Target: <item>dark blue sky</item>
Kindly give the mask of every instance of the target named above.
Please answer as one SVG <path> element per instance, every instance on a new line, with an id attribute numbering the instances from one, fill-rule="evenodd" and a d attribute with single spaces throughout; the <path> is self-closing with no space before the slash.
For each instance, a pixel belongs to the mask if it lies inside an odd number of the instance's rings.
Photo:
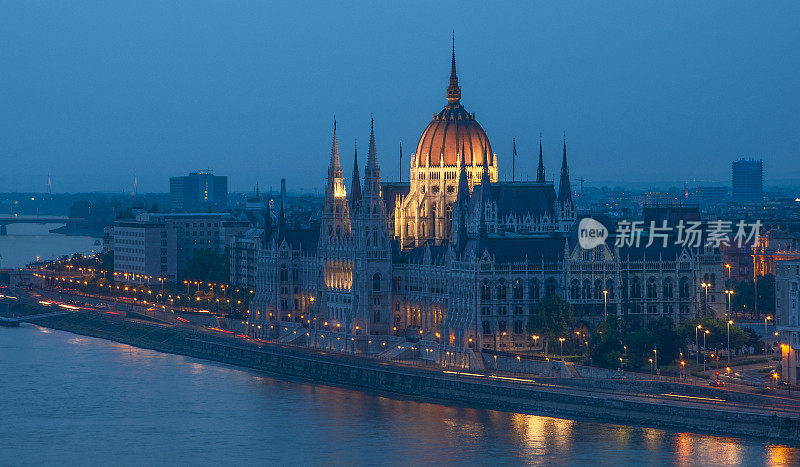
<path id="1" fill-rule="evenodd" d="M 168 176 L 206 168 L 228 175 L 231 191 L 274 185 L 285 175 L 291 189 L 323 189 L 334 113 L 337 117 L 345 172 L 349 177 L 354 139 L 365 151 L 372 111 L 384 178 L 398 178 L 398 141 L 408 156 L 433 114 L 443 107 L 449 69 L 451 29 L 455 29 L 458 70 L 465 108 L 477 115 L 499 156 L 502 174 L 510 174 L 511 137 L 518 138 L 518 174 L 535 173 L 538 133 L 543 133 L 548 177 L 558 173 L 562 132 L 566 130 L 572 177 L 585 177 L 590 185 L 626 180 L 656 185 L 666 182 L 729 181 L 731 160 L 741 156 L 764 158 L 767 184 L 800 182 L 800 3 L 688 2 L 518 2 L 490 5 L 486 2 L 285 2 L 50 2 L 0 1 L 0 153 L 5 166 L 0 171 L 0 191 L 43 190 L 50 170 L 55 191 L 130 190 L 135 171 L 141 191 L 168 191 Z"/>

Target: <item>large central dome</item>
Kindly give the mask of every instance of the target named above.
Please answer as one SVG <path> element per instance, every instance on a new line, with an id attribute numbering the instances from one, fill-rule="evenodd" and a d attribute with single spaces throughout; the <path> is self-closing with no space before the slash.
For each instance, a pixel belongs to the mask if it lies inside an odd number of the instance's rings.
<path id="1" fill-rule="evenodd" d="M 444 159 L 443 166 L 458 166 L 462 147 L 464 152 L 464 158 L 467 165 L 482 165 L 486 156 L 488 165 L 493 165 L 493 155 L 490 143 L 486 134 L 480 125 L 475 119 L 475 115 L 466 111 L 460 102 L 461 92 L 456 74 L 455 53 L 453 48 L 450 82 L 446 94 L 448 102 L 442 111 L 435 115 L 430 123 L 423 132 L 418 144 L 416 154 L 417 166 L 440 166 Z"/>

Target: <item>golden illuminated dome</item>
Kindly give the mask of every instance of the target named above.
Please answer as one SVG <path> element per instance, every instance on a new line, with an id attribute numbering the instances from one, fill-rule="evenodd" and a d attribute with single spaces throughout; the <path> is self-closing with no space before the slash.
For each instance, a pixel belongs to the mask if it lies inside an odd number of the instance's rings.
<path id="1" fill-rule="evenodd" d="M 475 115 L 466 111 L 460 102 L 461 92 L 456 74 L 455 53 L 453 48 L 450 82 L 446 94 L 448 102 L 442 111 L 435 115 L 420 137 L 416 152 L 417 166 L 439 166 L 443 158 L 445 166 L 458 166 L 462 147 L 464 152 L 464 157 L 466 165 L 482 165 L 485 156 L 489 166 L 494 164 L 491 146 L 486 134 L 480 125 L 475 119 Z"/>

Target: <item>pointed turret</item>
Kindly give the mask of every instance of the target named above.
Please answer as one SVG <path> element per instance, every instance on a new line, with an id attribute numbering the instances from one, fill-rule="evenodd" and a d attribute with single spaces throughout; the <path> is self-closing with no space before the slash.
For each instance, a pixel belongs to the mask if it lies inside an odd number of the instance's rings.
<path id="1" fill-rule="evenodd" d="M 566 140 L 564 136 L 563 149 L 563 154 L 560 183 L 559 187 L 558 200 L 562 208 L 566 203 L 572 204 L 572 199 L 568 165 L 567 163 Z"/>
<path id="2" fill-rule="evenodd" d="M 337 123 L 334 118 L 334 127 L 330 160 L 328 171 L 328 177 L 327 194 L 337 197 L 346 197 L 346 192 L 344 185 L 343 172 L 340 159 L 337 132 Z"/>
<path id="3" fill-rule="evenodd" d="M 347 236 L 350 232 L 350 223 L 349 204 L 347 198 L 347 193 L 339 153 L 336 122 L 334 119 L 334 127 L 330 163 L 328 170 L 327 185 L 321 222 L 323 227 L 320 230 L 321 235 L 329 239 L 334 237 Z"/>
<path id="4" fill-rule="evenodd" d="M 479 240 L 477 254 L 480 255 L 488 248 L 488 230 L 486 222 L 485 209 L 485 204 L 482 203 L 480 207 Z"/>
<path id="5" fill-rule="evenodd" d="M 350 195 L 350 206 L 351 214 L 355 214 L 360 203 L 362 194 L 358 164 L 357 155 L 357 143 L 354 150 L 354 162 L 352 180 Z"/>
<path id="6" fill-rule="evenodd" d="M 537 183 L 545 183 L 545 170 L 543 160 L 542 139 L 540 134 L 539 155 L 539 159 L 537 173 Z"/>
<path id="7" fill-rule="evenodd" d="M 467 166 L 465 160 L 465 147 L 462 140 L 462 145 L 459 163 L 460 167 L 457 196 L 456 201 L 461 206 L 466 206 L 469 201 L 470 195 L 469 185 L 467 175 Z"/>
<path id="8" fill-rule="evenodd" d="M 486 153 L 486 149 L 484 144 L 483 149 L 483 153 L 484 155 L 482 167 L 481 190 L 482 196 L 488 196 L 488 187 L 491 183 L 488 162 L 488 156 Z"/>
<path id="9" fill-rule="evenodd" d="M 267 247 L 269 240 L 272 234 L 272 222 L 269 200 L 266 204 L 264 223 L 264 230 L 262 242 L 262 246 L 265 248 Z"/>
<path id="10" fill-rule="evenodd" d="M 380 170 L 378 165 L 374 131 L 374 119 L 371 118 L 371 128 L 367 164 L 366 163 L 364 182 L 364 195 L 379 196 L 380 194 Z"/>
<path id="11" fill-rule="evenodd" d="M 448 104 L 458 104 L 460 100 L 461 96 L 461 90 L 458 83 L 458 79 L 456 71 L 455 46 L 454 45 L 454 32 L 453 35 L 452 55 L 451 64 L 451 73 L 449 83 L 446 94 Z"/>
<path id="12" fill-rule="evenodd" d="M 332 146 L 329 167 L 329 171 L 336 168 L 341 169 L 341 165 L 339 151 L 337 133 L 337 123 L 334 118 L 334 128 L 332 142 Z"/>
<path id="13" fill-rule="evenodd" d="M 287 226 L 285 218 L 284 209 L 284 204 L 282 198 L 281 203 L 279 216 L 278 235 L 277 243 L 280 244 L 286 237 Z"/>

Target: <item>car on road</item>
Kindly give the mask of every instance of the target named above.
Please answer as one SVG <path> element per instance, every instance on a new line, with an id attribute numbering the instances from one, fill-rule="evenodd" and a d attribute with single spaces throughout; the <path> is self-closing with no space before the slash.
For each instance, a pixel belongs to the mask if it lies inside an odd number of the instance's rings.
<path id="1" fill-rule="evenodd" d="M 715 387 L 723 387 L 725 383 L 721 380 L 717 379 L 715 380 L 711 380 L 709 384 L 710 386 Z"/>

